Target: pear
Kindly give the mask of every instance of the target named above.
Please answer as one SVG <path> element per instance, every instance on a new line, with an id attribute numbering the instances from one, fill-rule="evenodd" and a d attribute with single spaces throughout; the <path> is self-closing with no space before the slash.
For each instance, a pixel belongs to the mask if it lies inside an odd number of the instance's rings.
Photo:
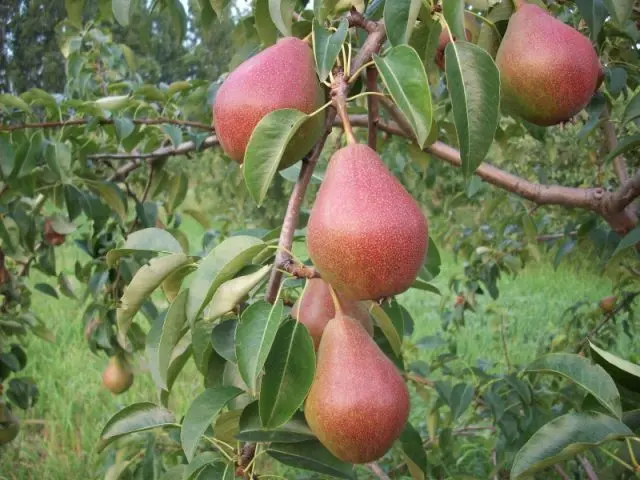
<path id="1" fill-rule="evenodd" d="M 380 349 L 359 323 L 349 316 L 339 313 L 326 326 L 318 351 L 315 377 L 304 407 L 305 417 L 311 429 L 323 445 L 339 459 L 352 463 L 367 463 L 377 460 L 385 454 L 402 432 L 408 418 L 410 407 L 408 391 L 404 381 L 396 367 Z"/>
<path id="2" fill-rule="evenodd" d="M 537 5 L 522 3 L 509 20 L 508 26 L 496 56 L 496 63 L 500 72 L 502 96 L 506 111 L 538 126 L 550 126 L 569 120 L 586 106 L 602 81 L 602 70 L 597 54 L 587 37 L 557 19 Z"/>
<path id="3" fill-rule="evenodd" d="M 292 317 L 306 326 L 313 340 L 315 349 L 318 349 L 322 335 L 327 323 L 335 316 L 335 305 L 327 283 L 321 279 L 316 278 L 307 280 L 307 285 L 302 296 L 294 303 L 291 313 Z M 345 313 L 358 321 L 372 337 L 373 335 L 373 325 L 367 307 L 364 303 L 342 298 L 336 293 L 342 309 Z"/>
<path id="4" fill-rule="evenodd" d="M 307 243 L 309 255 L 323 279 L 331 285 L 345 298 L 356 300 L 373 300 L 398 294 L 408 289 L 414 281 L 424 261 L 427 249 L 428 235 L 427 220 L 416 202 L 387 168 L 375 151 L 363 144 L 351 144 L 335 152 L 330 161 L 309 218 L 307 234 Z"/>
<path id="5" fill-rule="evenodd" d="M 133 382 L 134 376 L 127 362 L 117 356 L 114 356 L 110 358 L 107 366 L 103 372 L 102 377 L 102 382 L 105 387 L 114 394 L 121 394 L 130 388 Z"/>
<path id="6" fill-rule="evenodd" d="M 325 96 L 315 72 L 315 65 L 312 51 L 308 44 L 295 37 L 286 37 L 240 64 L 225 80 L 217 92 L 213 107 L 216 134 L 225 153 L 238 163 L 243 163 L 246 148 L 254 128 L 264 116 L 273 111 L 286 108 L 298 110 L 310 114 L 323 105 Z M 309 152 L 322 133 L 325 113 L 319 113 L 302 125 L 289 144 L 283 155 L 279 168 L 285 168 L 293 164 Z"/>

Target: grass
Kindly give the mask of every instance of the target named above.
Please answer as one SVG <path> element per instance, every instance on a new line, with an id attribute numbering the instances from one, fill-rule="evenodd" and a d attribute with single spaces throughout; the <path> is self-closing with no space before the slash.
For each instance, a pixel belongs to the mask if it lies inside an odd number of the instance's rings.
<path id="1" fill-rule="evenodd" d="M 38 479 L 57 480 L 94 478 L 105 475 L 101 470 L 101 458 L 94 450 L 102 426 L 111 415 L 124 406 L 137 401 L 155 401 L 156 393 L 149 374 L 144 371 L 138 372 L 134 386 L 122 396 L 112 396 L 101 387 L 100 376 L 107 358 L 91 354 L 84 339 L 80 307 L 77 302 L 63 297 L 59 301 L 35 291 L 34 296 L 35 309 L 56 335 L 56 343 L 50 344 L 31 336 L 25 340 L 30 362 L 22 374 L 36 378 L 41 395 L 35 407 L 25 413 L 18 412 L 22 419 L 22 429 L 18 439 L 0 452 L 0 480 L 17 480 Z M 501 295 L 497 303 L 508 311 L 507 325 L 509 355 L 512 362 L 521 363 L 533 359 L 541 335 L 560 328 L 559 320 L 565 308 L 581 299 L 597 300 L 611 291 L 611 282 L 606 279 L 565 264 L 555 271 L 546 262 L 526 269 L 516 278 L 503 278 L 500 285 Z M 490 318 L 479 312 L 469 316 L 467 325 L 458 335 L 458 352 L 467 364 L 472 365 L 481 359 L 499 363 L 504 362 L 504 353 Z M 435 334 L 440 330 L 439 297 L 417 291 L 408 291 L 400 299 L 415 319 L 414 339 Z M 172 392 L 172 406 L 180 415 L 202 387 L 191 363 Z M 454 262 L 450 254 L 443 252 L 442 273 L 435 283 L 445 293 L 450 275 L 461 271 L 462 266 Z M 80 252 L 72 248 L 63 248 L 63 267 L 70 270 Z M 201 232 L 191 225 L 191 238 L 199 240 Z M 433 352 L 425 350 L 418 354 L 427 362 Z"/>

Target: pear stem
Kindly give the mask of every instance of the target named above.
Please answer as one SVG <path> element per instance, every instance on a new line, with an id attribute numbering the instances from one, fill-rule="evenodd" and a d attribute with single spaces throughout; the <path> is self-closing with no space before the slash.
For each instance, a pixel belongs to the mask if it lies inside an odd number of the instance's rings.
<path id="1" fill-rule="evenodd" d="M 342 315 L 345 313 L 344 312 L 338 298 L 336 293 L 332 286 L 328 283 L 329 291 L 333 301 L 336 314 L 337 315 Z"/>

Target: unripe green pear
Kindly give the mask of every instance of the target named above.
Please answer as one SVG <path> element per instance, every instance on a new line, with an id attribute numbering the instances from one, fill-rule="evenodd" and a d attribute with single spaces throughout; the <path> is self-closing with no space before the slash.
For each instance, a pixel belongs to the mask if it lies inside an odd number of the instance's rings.
<path id="1" fill-rule="evenodd" d="M 327 283 L 320 278 L 308 279 L 303 295 L 293 305 L 291 313 L 292 317 L 306 326 L 317 350 L 324 330 L 327 324 L 336 315 L 334 302 Z M 359 322 L 369 334 L 373 337 L 373 324 L 366 305 L 362 302 L 341 298 L 340 294 L 335 292 L 342 309 L 345 313 Z"/>
<path id="2" fill-rule="evenodd" d="M 309 45 L 296 37 L 286 37 L 247 60 L 230 73 L 217 92 L 213 107 L 216 134 L 225 153 L 238 163 L 243 163 L 246 148 L 254 128 L 264 116 L 276 110 L 288 108 L 310 114 L 323 105 L 325 97 L 316 74 L 313 53 Z M 324 121 L 324 113 L 319 113 L 300 127 L 289 144 L 282 158 L 279 168 L 286 168 L 300 159 L 309 152 L 322 133 Z"/>
<path id="3" fill-rule="evenodd" d="M 602 81 L 602 70 L 597 54 L 587 37 L 555 18 L 537 5 L 522 3 L 510 19 L 496 57 L 496 63 L 500 73 L 503 103 L 506 111 L 539 126 L 550 126 L 569 120 L 586 106 Z"/>
<path id="4" fill-rule="evenodd" d="M 397 368 L 381 350 L 358 322 L 339 312 L 326 326 L 319 346 L 315 377 L 304 407 L 305 417 L 311 429 L 323 445 L 338 458 L 344 461 L 358 464 L 375 461 L 384 455 L 403 431 L 409 414 L 410 407 L 408 391 L 404 381 Z"/>
<path id="5" fill-rule="evenodd" d="M 131 386 L 135 377 L 128 364 L 122 359 L 117 356 L 114 356 L 110 358 L 107 366 L 103 372 L 102 377 L 102 383 L 108 390 L 115 394 L 121 394 L 128 390 Z"/>
<path id="6" fill-rule="evenodd" d="M 363 144 L 351 144 L 337 151 L 331 158 L 308 221 L 307 244 L 310 258 L 324 280 L 330 284 L 344 299 L 361 300 L 375 300 L 401 293 L 411 286 L 423 264 L 427 250 L 428 228 L 426 219 L 419 206 L 385 165 L 375 151 Z"/>

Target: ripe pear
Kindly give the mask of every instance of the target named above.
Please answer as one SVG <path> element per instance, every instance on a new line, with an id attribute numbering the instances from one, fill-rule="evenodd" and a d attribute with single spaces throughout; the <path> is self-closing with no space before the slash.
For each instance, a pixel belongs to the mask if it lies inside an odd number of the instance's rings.
<path id="1" fill-rule="evenodd" d="M 327 324 L 336 315 L 334 302 L 327 283 L 320 278 L 309 279 L 303 294 L 293 305 L 291 313 L 292 317 L 306 326 L 313 340 L 315 349 L 318 349 L 323 332 Z M 365 303 L 342 298 L 335 292 L 342 309 L 345 313 L 359 322 L 369 334 L 373 337 L 373 324 Z"/>
<path id="2" fill-rule="evenodd" d="M 337 151 L 331 158 L 308 221 L 307 244 L 310 257 L 323 279 L 331 285 L 345 298 L 356 300 L 373 300 L 401 293 L 410 287 L 423 264 L 427 249 L 428 235 L 427 220 L 416 202 L 387 168 L 375 151 L 363 144 L 351 144 Z"/>
<path id="3" fill-rule="evenodd" d="M 216 94 L 213 109 L 216 133 L 224 152 L 237 163 L 243 163 L 246 148 L 253 130 L 263 117 L 273 111 L 286 108 L 298 110 L 310 114 L 323 105 L 325 96 L 315 72 L 315 65 L 312 51 L 308 44 L 295 37 L 286 37 L 240 64 L 225 80 Z M 320 113 L 301 126 L 289 144 L 278 168 L 285 168 L 296 162 L 309 152 L 322 133 L 325 114 Z"/>
<path id="4" fill-rule="evenodd" d="M 539 126 L 550 126 L 569 120 L 586 106 L 602 81 L 602 70 L 597 54 L 587 37 L 557 19 L 537 5 L 522 3 L 509 20 L 508 26 L 496 56 L 496 63 L 500 72 L 502 95 L 506 111 Z"/>
<path id="5" fill-rule="evenodd" d="M 396 367 L 385 355 L 362 327 L 352 317 L 339 313 L 326 326 L 319 347 L 315 377 L 304 407 L 305 417 L 311 429 L 325 447 L 341 460 L 352 463 L 368 463 L 376 460 L 384 455 L 403 431 L 410 411 L 409 394 L 404 381 Z"/>
<path id="6" fill-rule="evenodd" d="M 114 394 L 120 394 L 128 390 L 131 386 L 134 380 L 134 376 L 129 366 L 124 359 L 120 359 L 117 355 L 110 358 L 107 366 L 103 372 L 102 377 L 102 382 L 105 387 Z"/>
<path id="7" fill-rule="evenodd" d="M 439 69 L 444 70 L 445 68 L 445 58 L 444 58 L 446 46 L 450 43 L 451 39 L 448 30 L 446 28 L 441 31 L 439 38 L 438 43 L 434 60 Z M 465 28 L 465 36 L 467 41 L 472 41 L 472 33 L 469 29 Z M 454 35 L 454 42 L 456 39 Z"/>

